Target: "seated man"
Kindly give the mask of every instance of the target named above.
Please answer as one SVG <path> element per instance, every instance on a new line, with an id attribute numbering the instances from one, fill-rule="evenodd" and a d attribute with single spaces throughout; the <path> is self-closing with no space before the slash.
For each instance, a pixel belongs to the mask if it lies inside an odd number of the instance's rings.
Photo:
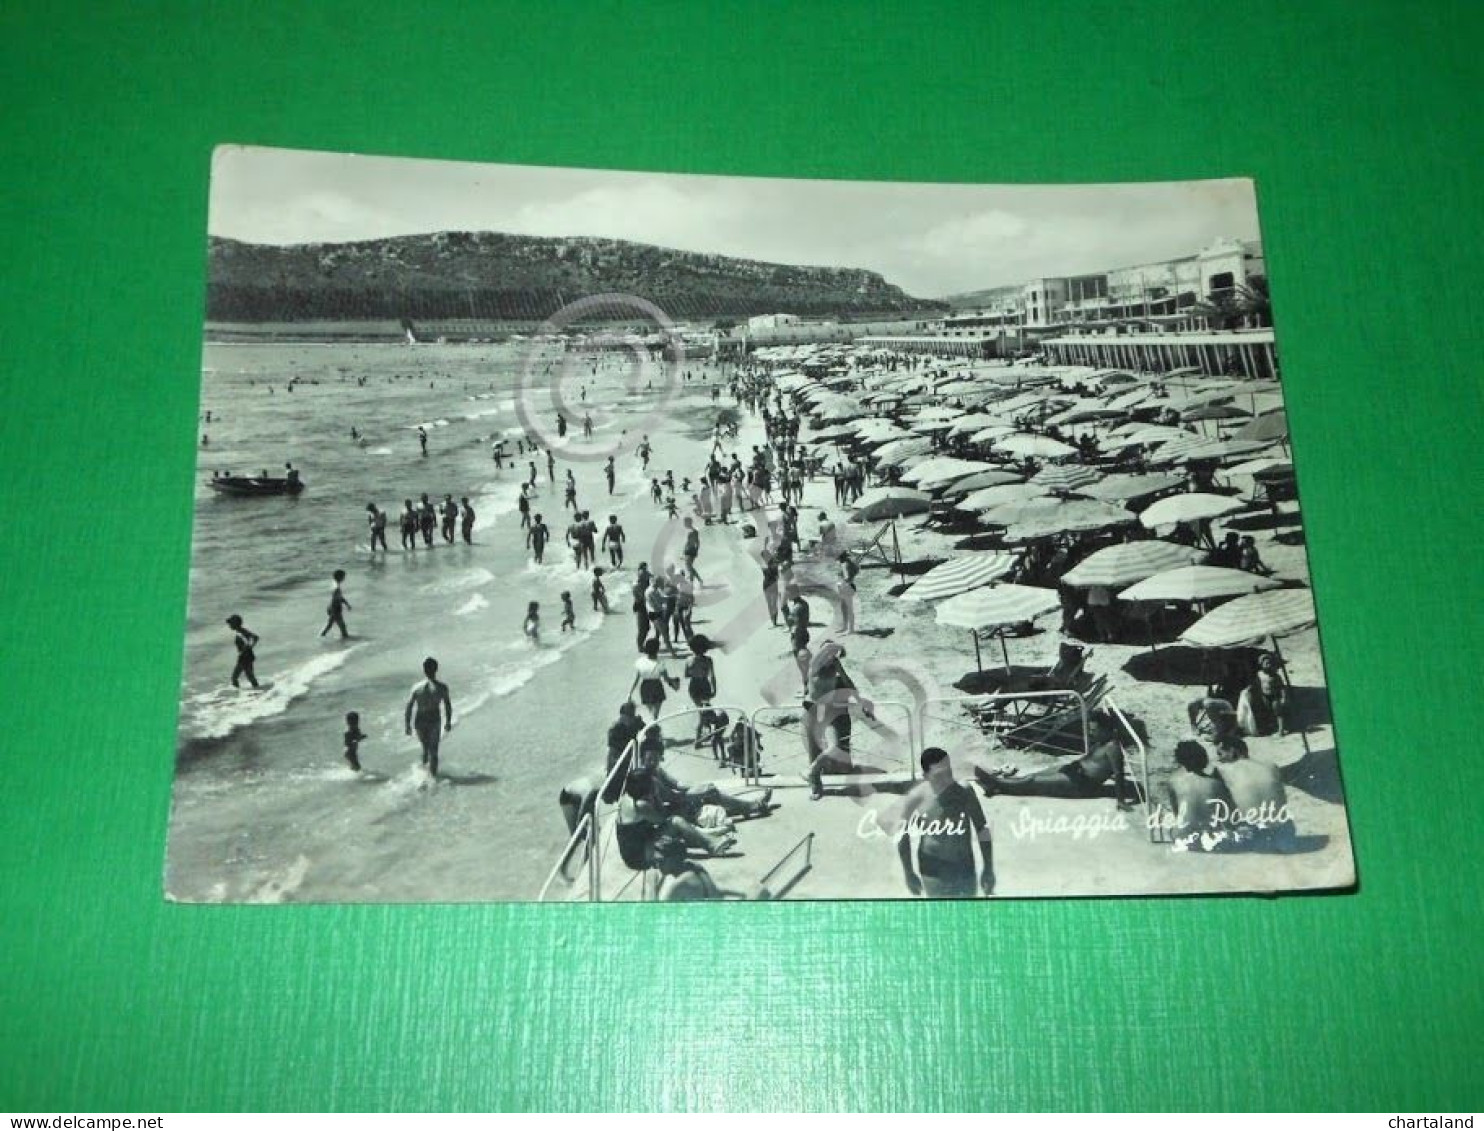
<path id="1" fill-rule="evenodd" d="M 721 808 L 729 818 L 762 816 L 769 813 L 772 791 L 767 789 L 757 800 L 749 800 L 724 792 L 711 784 L 694 790 L 684 786 L 663 768 L 664 750 L 663 737 L 658 726 L 650 726 L 645 732 L 640 748 L 640 763 L 652 776 L 654 787 L 654 800 L 668 811 L 672 811 L 689 821 L 696 822 L 704 805 L 715 805 Z"/>
<path id="2" fill-rule="evenodd" d="M 1177 767 L 1163 788 L 1164 802 L 1172 816 L 1171 831 L 1174 851 L 1212 851 L 1229 839 L 1230 827 L 1222 818 L 1231 809 L 1231 798 L 1223 782 L 1212 772 L 1205 748 L 1197 741 L 1188 739 L 1177 743 L 1174 754 Z"/>
<path id="3" fill-rule="evenodd" d="M 654 797 L 654 780 L 649 770 L 639 769 L 629 774 L 619 805 L 615 836 L 620 855 L 627 866 L 636 871 L 645 871 L 650 865 L 652 855 L 662 847 L 667 837 L 677 841 L 682 848 L 696 848 L 713 855 L 728 851 L 736 842 L 733 834 L 712 835 L 679 816 L 667 814 Z"/>
<path id="4" fill-rule="evenodd" d="M 1295 831 L 1286 806 L 1286 792 L 1276 767 L 1250 759 L 1245 741 L 1233 735 L 1219 743 L 1216 772 L 1232 798 L 1232 808 L 1226 817 L 1233 846 L 1262 850 L 1292 851 Z"/>
<path id="5" fill-rule="evenodd" d="M 906 884 L 912 894 L 936 898 L 973 898 L 981 891 L 986 897 L 993 894 L 995 880 L 991 837 L 984 811 L 974 793 L 954 779 L 948 753 L 937 746 L 924 749 L 920 760 L 925 778 L 907 794 L 902 815 L 902 829 L 897 844 Z M 977 889 L 973 846 L 977 841 L 981 857 Z M 913 865 L 912 833 L 918 833 L 916 870 Z"/>
<path id="6" fill-rule="evenodd" d="M 1187 713 L 1191 728 L 1195 733 L 1217 745 L 1225 738 L 1238 736 L 1239 732 L 1237 714 L 1233 704 L 1225 699 L 1206 696 L 1191 700 L 1187 705 Z"/>
<path id="7" fill-rule="evenodd" d="M 1090 798 L 1104 796 L 1107 784 L 1111 781 L 1119 808 L 1129 808 L 1133 802 L 1128 797 L 1124 755 L 1112 721 L 1105 712 L 1096 711 L 1089 718 L 1089 753 L 1069 763 L 1024 775 L 1010 766 L 991 772 L 975 766 L 975 777 L 986 797 L 997 795 Z"/>

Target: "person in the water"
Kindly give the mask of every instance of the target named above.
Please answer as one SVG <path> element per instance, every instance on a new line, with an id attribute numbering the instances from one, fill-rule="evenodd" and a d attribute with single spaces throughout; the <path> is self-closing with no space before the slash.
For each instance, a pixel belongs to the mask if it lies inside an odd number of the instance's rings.
<path id="1" fill-rule="evenodd" d="M 333 585 L 327 612 L 327 621 L 320 634 L 322 638 L 328 633 L 331 627 L 339 627 L 342 640 L 349 636 L 343 615 L 344 610 L 352 608 L 344 596 L 342 586 L 347 574 L 343 569 L 337 569 L 332 573 Z"/>
<path id="2" fill-rule="evenodd" d="M 533 552 L 534 561 L 538 564 L 542 564 L 544 560 L 544 551 L 549 538 L 549 529 L 543 521 L 542 515 L 538 513 L 535 517 L 533 523 L 527 531 L 526 540 L 527 545 Z"/>
<path id="3" fill-rule="evenodd" d="M 461 497 L 461 530 L 462 538 L 465 544 L 472 544 L 472 532 L 476 517 L 475 511 L 469 501 L 468 497 Z"/>
<path id="4" fill-rule="evenodd" d="M 607 491 L 609 495 L 614 494 L 616 473 L 614 457 L 609 456 L 605 464 L 604 472 L 607 485 Z"/>
<path id="5" fill-rule="evenodd" d="M 455 540 L 455 529 L 459 514 L 459 506 L 454 503 L 451 495 L 445 495 L 445 500 L 441 508 L 441 533 L 445 543 L 452 544 Z"/>
<path id="6" fill-rule="evenodd" d="M 437 508 L 430 500 L 427 494 L 422 494 L 420 500 L 419 525 L 425 546 L 432 548 L 434 541 L 434 533 L 437 527 Z"/>
<path id="7" fill-rule="evenodd" d="M 591 596 L 593 609 L 607 615 L 610 611 L 606 588 L 602 580 L 604 571 L 602 567 L 596 567 L 593 571 L 593 578 L 591 588 Z"/>
<path id="8" fill-rule="evenodd" d="M 388 549 L 386 535 L 387 515 L 373 503 L 368 503 L 367 508 L 371 542 L 371 549 L 374 553 L 379 547 L 383 552 Z"/>
<path id="9" fill-rule="evenodd" d="M 527 483 L 522 485 L 518 501 L 518 509 L 520 516 L 520 524 L 523 529 L 528 529 L 530 525 L 530 502 Z"/>
<path id="10" fill-rule="evenodd" d="M 415 550 L 419 519 L 411 500 L 407 498 L 404 502 L 404 509 L 400 517 L 400 525 L 401 547 L 405 550 Z"/>
<path id="11" fill-rule="evenodd" d="M 343 736 L 344 746 L 344 758 L 353 770 L 359 772 L 362 768 L 358 756 L 358 748 L 361 741 L 366 737 L 360 730 L 358 713 L 353 711 L 345 715 L 346 729 Z"/>
<path id="12" fill-rule="evenodd" d="M 233 630 L 237 659 L 231 675 L 231 683 L 234 688 L 240 687 L 239 679 L 245 677 L 254 689 L 260 687 L 254 673 L 255 649 L 260 637 L 247 628 L 239 615 L 233 614 L 226 619 L 226 624 Z"/>
<path id="13" fill-rule="evenodd" d="M 575 631 L 575 612 L 570 591 L 563 591 L 560 595 L 562 606 L 562 620 L 560 626 L 560 632 Z"/>
<path id="14" fill-rule="evenodd" d="M 420 425 L 417 430 L 418 439 L 420 445 L 421 455 L 427 456 L 428 452 L 428 435 L 425 428 Z"/>
<path id="15" fill-rule="evenodd" d="M 522 628 L 524 636 L 533 644 L 540 644 L 540 627 L 539 602 L 529 602 Z"/>
<path id="16" fill-rule="evenodd" d="M 622 566 L 624 558 L 624 544 L 626 537 L 624 530 L 618 522 L 616 515 L 610 515 L 602 536 L 602 542 L 607 551 L 612 567 L 617 568 Z"/>
<path id="17" fill-rule="evenodd" d="M 415 729 L 422 753 L 422 764 L 427 767 L 431 777 L 436 778 L 438 774 L 438 757 L 441 734 L 451 730 L 453 713 L 448 686 L 436 678 L 439 666 L 436 659 L 429 657 L 423 663 L 424 680 L 414 686 L 404 712 L 405 734 L 412 735 Z"/>

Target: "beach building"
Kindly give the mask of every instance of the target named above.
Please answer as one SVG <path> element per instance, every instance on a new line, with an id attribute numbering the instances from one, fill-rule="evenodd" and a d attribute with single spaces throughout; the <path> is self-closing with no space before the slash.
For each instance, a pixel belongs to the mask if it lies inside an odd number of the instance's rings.
<path id="1" fill-rule="evenodd" d="M 760 330 L 773 330 L 798 324 L 800 320 L 798 315 L 786 313 L 774 313 L 749 317 L 746 321 L 746 327 L 749 332 L 754 333 Z"/>

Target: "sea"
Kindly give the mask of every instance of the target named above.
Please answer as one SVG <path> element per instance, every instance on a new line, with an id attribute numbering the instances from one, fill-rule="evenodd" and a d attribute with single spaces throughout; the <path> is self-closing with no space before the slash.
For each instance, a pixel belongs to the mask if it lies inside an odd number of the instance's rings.
<path id="1" fill-rule="evenodd" d="M 184 671 L 166 882 L 167 895 L 182 901 L 468 900 L 534 898 L 567 837 L 555 796 L 565 781 L 601 768 L 604 734 L 626 692 L 633 651 L 626 569 L 606 576 L 613 616 L 591 609 L 589 570 L 578 571 L 564 545 L 563 479 L 572 468 L 580 501 L 601 524 L 617 513 L 633 538 L 657 522 L 635 449 L 641 434 L 707 433 L 710 396 L 675 368 L 632 357 L 583 357 L 535 342 L 503 344 L 206 344 L 203 354 L 199 455 Z M 403 727 L 403 708 L 430 655 L 451 689 L 456 725 L 443 741 L 441 780 L 431 784 Z M 425 492 L 434 502 L 467 496 L 477 512 L 472 542 L 401 551 L 396 514 Z M 514 455 L 529 429 L 562 451 L 553 483 L 539 455 L 536 501 L 555 537 L 542 567 L 530 562 L 515 505 L 529 458 Z M 290 462 L 307 485 L 298 497 L 233 498 L 209 489 L 212 473 L 281 475 Z M 236 651 L 225 619 L 234 613 L 257 635 L 258 692 L 229 686 Z M 335 569 L 344 569 L 350 639 L 321 634 Z M 354 772 L 341 757 L 345 715 L 360 715 L 362 773 Z M 389 552 L 370 552 L 367 503 L 387 511 Z M 540 602 L 543 635 L 537 646 L 524 639 L 521 626 L 529 601 Z M 577 630 L 559 633 L 561 591 L 572 593 Z M 491 445 L 500 436 L 516 463 L 496 470 Z M 608 495 L 602 461 L 616 453 L 617 489 Z M 554 424 L 561 404 L 574 422 L 563 446 Z M 582 438 L 582 413 L 593 416 L 592 441 Z M 428 453 L 420 452 L 418 427 L 428 432 Z"/>

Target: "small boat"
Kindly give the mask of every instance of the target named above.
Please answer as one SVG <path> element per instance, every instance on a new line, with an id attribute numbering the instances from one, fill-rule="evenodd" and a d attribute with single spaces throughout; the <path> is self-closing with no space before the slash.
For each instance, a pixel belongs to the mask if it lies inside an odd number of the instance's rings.
<path id="1" fill-rule="evenodd" d="M 207 484 L 220 494 L 240 497 L 296 495 L 304 489 L 304 483 L 295 472 L 286 477 L 215 476 Z"/>

